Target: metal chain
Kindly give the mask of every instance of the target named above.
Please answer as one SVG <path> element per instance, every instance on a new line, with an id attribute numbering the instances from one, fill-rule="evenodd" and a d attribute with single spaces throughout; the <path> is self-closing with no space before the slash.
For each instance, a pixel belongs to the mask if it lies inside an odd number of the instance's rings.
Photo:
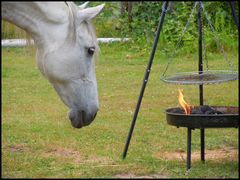
<path id="1" fill-rule="evenodd" d="M 205 36 L 204 32 L 204 28 L 203 17 L 202 14 L 200 18 L 201 18 L 202 35 L 203 45 L 203 53 L 204 59 L 206 62 L 206 69 L 208 72 L 209 67 L 208 69 L 208 62 L 207 55 L 206 50 L 207 52 L 206 47 L 206 41 L 204 37 Z M 200 7 L 202 11 L 202 1 L 200 1 Z"/>
<path id="2" fill-rule="evenodd" d="M 217 45 L 220 49 L 221 53 L 223 54 L 225 59 L 228 63 L 230 67 L 230 68 L 233 72 L 233 66 L 232 62 L 228 59 L 228 57 L 223 48 L 223 47 L 220 42 L 219 38 L 216 33 L 211 21 L 203 5 L 203 3 L 201 3 L 202 8 L 207 20 L 211 30 L 212 31 L 216 41 Z"/>
<path id="3" fill-rule="evenodd" d="M 203 44 L 204 48 L 203 46 L 204 52 L 203 53 L 205 61 L 206 61 L 206 70 L 208 71 L 209 70 L 208 61 L 207 54 L 206 41 L 204 37 L 204 31 L 202 35 L 203 39 L 202 37 L 203 41 Z"/>
<path id="4" fill-rule="evenodd" d="M 172 61 L 174 56 L 175 56 L 176 52 L 182 41 L 182 39 L 185 34 L 186 30 L 187 30 L 190 23 L 191 18 L 192 19 L 194 11 L 198 3 L 198 1 L 196 1 L 192 9 L 191 13 L 185 26 L 183 30 L 176 46 L 174 50 L 172 55 L 170 57 L 167 65 L 165 70 L 164 71 L 162 75 L 164 77 L 165 74 L 168 69 L 169 66 Z"/>

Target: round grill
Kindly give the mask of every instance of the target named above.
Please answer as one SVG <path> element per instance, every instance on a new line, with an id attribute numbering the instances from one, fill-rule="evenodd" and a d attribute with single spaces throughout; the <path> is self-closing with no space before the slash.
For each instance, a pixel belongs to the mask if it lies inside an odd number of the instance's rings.
<path id="1" fill-rule="evenodd" d="M 238 79 L 238 73 L 235 71 L 217 70 L 213 70 L 209 71 L 200 71 L 190 72 L 178 73 L 168 76 L 162 76 L 160 79 L 167 83 L 178 84 L 195 84 L 199 85 L 204 84 L 209 84 L 220 83 L 228 81 L 232 81 Z"/>

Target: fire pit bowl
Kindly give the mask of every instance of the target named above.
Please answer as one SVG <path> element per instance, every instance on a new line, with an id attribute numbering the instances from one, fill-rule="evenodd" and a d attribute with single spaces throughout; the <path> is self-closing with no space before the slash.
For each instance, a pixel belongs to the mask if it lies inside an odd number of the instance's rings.
<path id="1" fill-rule="evenodd" d="M 228 106 L 197 106 L 191 109 L 192 114 L 188 115 L 184 114 L 184 111 L 180 108 L 170 108 L 166 110 L 166 114 L 167 124 L 179 127 L 198 128 L 216 128 L 239 127 L 239 109 L 238 107 Z"/>

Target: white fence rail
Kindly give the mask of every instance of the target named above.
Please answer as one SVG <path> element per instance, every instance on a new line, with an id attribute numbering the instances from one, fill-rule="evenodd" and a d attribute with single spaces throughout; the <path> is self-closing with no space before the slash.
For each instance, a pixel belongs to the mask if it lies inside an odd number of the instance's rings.
<path id="1" fill-rule="evenodd" d="M 3 39 L 5 40 L 1 40 L 1 43 L 2 47 L 22 47 L 27 45 L 27 43 L 34 44 L 34 41 L 33 40 L 29 40 L 31 41 L 29 42 L 28 43 L 26 39 Z M 125 42 L 129 40 L 129 38 L 99 38 L 97 39 L 99 43 L 103 43 L 120 42 Z"/>

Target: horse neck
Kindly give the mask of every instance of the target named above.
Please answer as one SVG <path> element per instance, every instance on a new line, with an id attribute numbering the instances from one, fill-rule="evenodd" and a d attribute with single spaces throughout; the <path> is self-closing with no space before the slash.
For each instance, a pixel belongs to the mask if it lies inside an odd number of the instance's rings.
<path id="1" fill-rule="evenodd" d="M 31 35 L 35 42 L 38 48 L 42 49 L 45 48 L 55 48 L 65 41 L 69 35 L 69 30 L 70 24 L 69 17 L 70 13 L 69 8 L 67 3 L 61 2 L 2 2 L 2 18 L 14 24 L 27 31 Z"/>

